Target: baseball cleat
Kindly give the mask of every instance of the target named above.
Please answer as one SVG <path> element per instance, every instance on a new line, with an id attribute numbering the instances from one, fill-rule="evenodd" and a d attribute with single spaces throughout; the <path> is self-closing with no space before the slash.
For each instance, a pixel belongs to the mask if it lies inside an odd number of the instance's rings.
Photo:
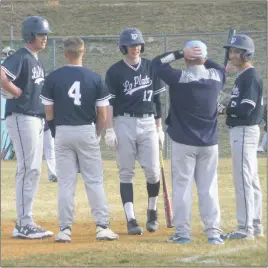
<path id="1" fill-rule="evenodd" d="M 65 228 L 60 231 L 55 239 L 56 242 L 65 243 L 67 243 L 71 242 L 71 227 L 67 227 Z"/>
<path id="2" fill-rule="evenodd" d="M 254 231 L 254 237 L 260 238 L 265 237 L 263 231 L 255 230 Z"/>
<path id="3" fill-rule="evenodd" d="M 191 242 L 190 238 L 182 237 L 180 235 L 176 234 L 172 235 L 174 236 L 169 237 L 168 242 L 171 243 L 187 244 Z"/>
<path id="4" fill-rule="evenodd" d="M 34 224 L 29 224 L 25 226 L 20 226 L 16 224 L 16 225 L 12 233 L 12 237 L 14 238 L 31 239 L 40 239 L 53 236 L 53 232 L 42 229 L 41 227 Z"/>
<path id="5" fill-rule="evenodd" d="M 105 228 L 101 226 L 97 226 L 96 231 L 96 239 L 99 240 L 109 240 L 109 241 L 118 239 L 119 237 L 119 235 L 115 233 L 110 229 L 108 228 L 109 227 Z"/>
<path id="6" fill-rule="evenodd" d="M 221 234 L 221 237 L 220 238 L 224 240 L 228 239 L 233 240 L 239 240 L 243 239 L 248 240 L 254 240 L 254 238 L 253 234 L 249 234 L 244 232 L 245 231 L 242 231 L 238 230 L 227 234 Z"/>
<path id="7" fill-rule="evenodd" d="M 259 146 L 257 150 L 257 152 L 265 152 L 265 151 L 264 147 L 260 146 Z"/>
<path id="8" fill-rule="evenodd" d="M 56 176 L 52 174 L 52 175 L 49 176 L 49 181 L 52 182 L 57 182 L 57 177 Z"/>
<path id="9" fill-rule="evenodd" d="M 156 232 L 159 227 L 159 224 L 157 220 L 157 211 L 155 210 L 147 210 L 147 219 L 146 228 L 148 232 Z"/>
<path id="10" fill-rule="evenodd" d="M 136 220 L 137 219 L 130 219 L 130 222 L 129 220 L 127 224 L 128 234 L 131 235 L 141 235 L 143 234 L 143 230 L 139 225 Z"/>
<path id="11" fill-rule="evenodd" d="M 220 245 L 224 244 L 224 240 L 222 238 L 218 237 L 211 237 L 213 238 L 208 238 L 208 242 L 209 244 Z"/>

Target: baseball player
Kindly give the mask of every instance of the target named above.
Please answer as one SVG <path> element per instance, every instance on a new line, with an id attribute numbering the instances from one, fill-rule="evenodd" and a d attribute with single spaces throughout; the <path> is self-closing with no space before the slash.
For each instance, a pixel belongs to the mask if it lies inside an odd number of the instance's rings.
<path id="1" fill-rule="evenodd" d="M 226 112 L 227 116 L 226 123 L 229 128 L 230 140 L 232 155 L 233 176 L 235 189 L 236 203 L 237 230 L 224 236 L 224 238 L 235 239 L 254 239 L 254 236 L 263 236 L 262 215 L 262 196 L 258 173 L 257 150 L 260 133 L 258 124 L 261 123 L 263 112 L 263 83 L 260 75 L 253 66 L 251 61 L 254 55 L 255 49 L 254 42 L 249 36 L 242 34 L 236 34 L 229 43 L 223 47 L 229 49 L 229 59 L 232 65 L 236 67 L 239 72 L 235 81 L 232 91 L 231 99 L 227 107 Z"/>
<path id="2" fill-rule="evenodd" d="M 86 191 L 94 220 L 96 224 L 96 240 L 114 240 L 120 237 L 109 228 L 109 213 L 103 183 L 103 170 L 99 143 L 102 131 L 105 125 L 106 117 L 106 107 L 109 103 L 110 95 L 100 75 L 82 66 L 82 61 L 85 51 L 84 43 L 82 39 L 78 37 L 69 37 L 64 42 L 64 54 L 69 64 L 50 73 L 46 78 L 41 97 L 42 101 L 46 106 L 46 117 L 53 136 L 55 138 L 56 170 L 58 178 L 58 211 L 60 231 L 56 238 L 56 242 L 71 242 L 71 236 L 72 226 L 74 219 L 74 199 L 78 170 L 78 165 L 85 184 Z"/>
<path id="3" fill-rule="evenodd" d="M 6 59 L 1 66 L 1 84 L 5 92 L 5 96 L 7 99 L 5 113 L 7 130 L 14 146 L 17 160 L 16 185 L 16 199 L 17 221 L 12 236 L 21 238 L 32 239 L 38 239 L 53 235 L 53 233 L 45 230 L 38 226 L 34 221 L 32 213 L 33 201 L 38 185 L 40 174 L 42 160 L 43 142 L 43 119 L 45 115 L 44 106 L 39 98 L 45 75 L 42 63 L 38 57 L 38 52 L 46 48 L 47 39 L 47 35 L 51 32 L 47 20 L 38 16 L 29 16 L 22 24 L 22 36 L 25 42 L 25 47 L 18 50 Z"/>
<path id="4" fill-rule="evenodd" d="M 4 120 L 4 114 L 6 102 L 6 98 L 4 97 L 5 93 L 5 91 L 1 89 L 1 91 L 3 95 L 1 95 L 1 121 L 2 119 L 1 124 L 1 149 L 2 157 L 0 158 L 7 160 L 12 159 L 14 155 L 14 150 L 12 142 L 9 136 L 6 132 L 7 132 L 6 128 L 6 124 Z M 2 64 L 6 58 L 13 54 L 15 51 L 13 48 L 12 50 L 9 46 L 5 46 L 1 52 L 0 64 L 1 63 Z"/>
<path id="5" fill-rule="evenodd" d="M 257 152 L 266 152 L 267 148 L 267 104 L 265 104 L 264 107 L 263 119 L 264 125 L 264 129 L 265 133 L 263 135 L 260 146 L 258 147 Z"/>
<path id="6" fill-rule="evenodd" d="M 166 90 L 164 83 L 156 77 L 155 72 L 152 67 L 151 61 L 140 56 L 144 49 L 144 40 L 142 34 L 139 29 L 133 28 L 127 28 L 120 33 L 119 48 L 125 58 L 112 65 L 108 70 L 106 74 L 106 82 L 112 97 L 108 111 L 105 140 L 106 145 L 116 150 L 116 158 L 119 169 L 120 183 L 120 193 L 127 221 L 127 226 L 128 234 L 133 235 L 139 235 L 143 233 L 143 230 L 138 223 L 134 214 L 133 199 L 133 179 L 135 172 L 135 160 L 137 159 L 144 171 L 147 183 L 148 201 L 147 220 L 146 227 L 149 232 L 154 232 L 158 229 L 157 212 L 157 203 L 160 184 L 159 147 L 159 141 L 163 147 L 164 137 L 161 121 L 161 112 L 160 93 Z M 113 127 L 113 115 L 115 118 L 115 130 Z"/>
<path id="7" fill-rule="evenodd" d="M 54 138 L 53 138 L 47 122 L 45 119 L 44 132 L 44 137 L 43 148 L 44 156 L 46 161 L 48 173 L 48 178 L 50 182 L 57 182 L 56 170 L 55 157 Z"/>
<path id="8" fill-rule="evenodd" d="M 194 40 L 187 42 L 184 49 L 172 52 L 168 52 L 153 59 L 153 63 L 156 69 L 157 75 L 165 82 L 169 85 L 170 101 L 170 107 L 169 114 L 166 120 L 168 126 L 167 131 L 172 141 L 171 160 L 172 179 L 173 221 L 175 231 L 174 235 L 169 238 L 167 242 L 185 244 L 190 242 L 191 234 L 190 224 L 191 216 L 192 191 L 194 182 L 196 182 L 199 200 L 199 205 L 201 218 L 205 226 L 205 232 L 208 238 L 208 243 L 219 245 L 224 243 L 220 236 L 222 232 L 220 228 L 220 213 L 218 193 L 218 185 L 217 174 L 218 158 L 217 115 L 218 117 L 217 104 L 218 94 L 222 88 L 225 79 L 224 68 L 215 63 L 211 59 L 207 59 L 207 47 L 203 42 Z M 178 70 L 171 67 L 170 63 L 180 58 L 184 58 L 187 66 L 186 70 Z"/>

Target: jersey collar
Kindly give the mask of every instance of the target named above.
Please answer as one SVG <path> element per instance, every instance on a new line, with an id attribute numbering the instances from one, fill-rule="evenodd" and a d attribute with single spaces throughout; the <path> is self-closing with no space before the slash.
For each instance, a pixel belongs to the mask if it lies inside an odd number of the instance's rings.
<path id="1" fill-rule="evenodd" d="M 141 65 L 141 59 L 142 61 L 141 57 L 137 67 L 136 68 L 131 65 L 124 60 L 123 60 L 126 65 L 130 68 L 135 71 L 139 71 L 137 70 L 139 69 Z"/>
<path id="2" fill-rule="evenodd" d="M 238 73 L 236 77 L 238 78 L 239 76 L 247 70 L 253 68 L 254 68 L 254 66 L 250 66 L 246 68 L 245 69 Z"/>
<path id="3" fill-rule="evenodd" d="M 29 48 L 25 47 L 24 47 L 28 52 L 36 58 L 37 61 L 38 59 L 38 58 Z"/>

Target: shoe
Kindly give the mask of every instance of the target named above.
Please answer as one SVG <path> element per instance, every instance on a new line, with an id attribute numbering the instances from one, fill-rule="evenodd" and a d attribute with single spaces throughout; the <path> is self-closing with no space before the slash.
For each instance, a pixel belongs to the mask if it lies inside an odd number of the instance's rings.
<path id="1" fill-rule="evenodd" d="M 56 176 L 52 174 L 52 175 L 49 176 L 49 181 L 52 182 L 57 182 L 57 177 Z"/>
<path id="2" fill-rule="evenodd" d="M 119 238 L 119 235 L 115 233 L 110 229 L 108 228 L 109 227 L 105 228 L 101 226 L 97 226 L 96 231 L 96 239 L 99 240 L 115 240 Z"/>
<path id="3" fill-rule="evenodd" d="M 157 221 L 157 211 L 155 210 L 147 210 L 147 219 L 146 228 L 148 232 L 156 232 L 159 227 L 159 223 Z"/>
<path id="4" fill-rule="evenodd" d="M 12 236 L 14 238 L 34 239 L 40 239 L 53 236 L 53 232 L 42 229 L 41 227 L 34 224 L 29 224 L 25 226 L 20 226 L 16 224 L 16 225 L 13 231 Z"/>
<path id="5" fill-rule="evenodd" d="M 264 237 L 264 235 L 263 231 L 255 230 L 254 231 L 254 237 L 256 237 L 260 238 Z"/>
<path id="6" fill-rule="evenodd" d="M 222 238 L 218 237 L 211 237 L 213 238 L 208 238 L 208 243 L 216 245 L 220 245 L 224 244 L 224 240 Z"/>
<path id="7" fill-rule="evenodd" d="M 241 239 L 250 240 L 254 240 L 254 236 L 252 234 L 248 234 L 243 231 L 238 230 L 227 234 L 221 234 L 220 238 L 224 240 L 228 239 L 232 240 Z"/>
<path id="8" fill-rule="evenodd" d="M 172 235 L 174 236 L 169 237 L 168 242 L 171 243 L 187 244 L 191 242 L 190 238 L 188 238 L 182 237 L 177 234 Z"/>
<path id="9" fill-rule="evenodd" d="M 259 146 L 257 150 L 257 152 L 265 152 L 265 149 L 261 146 Z"/>
<path id="10" fill-rule="evenodd" d="M 56 242 L 64 243 L 68 243 L 71 242 L 71 227 L 67 227 L 61 230 L 60 231 L 55 239 Z"/>
<path id="11" fill-rule="evenodd" d="M 141 235 L 143 234 L 143 230 L 139 225 L 136 220 L 137 219 L 130 219 L 130 222 L 129 220 L 127 224 L 128 234 L 131 235 Z"/>

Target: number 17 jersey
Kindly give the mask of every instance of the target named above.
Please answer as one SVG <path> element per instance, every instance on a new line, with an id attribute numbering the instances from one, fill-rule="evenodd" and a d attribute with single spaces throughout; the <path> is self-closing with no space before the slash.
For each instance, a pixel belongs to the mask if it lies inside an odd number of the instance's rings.
<path id="1" fill-rule="evenodd" d="M 45 105 L 54 104 L 54 113 L 55 125 L 68 125 L 72 126 L 81 125 L 86 125 L 96 121 L 96 106 L 108 106 L 110 95 L 105 83 L 100 75 L 83 66 L 71 65 L 67 65 L 52 72 L 46 77 L 40 98 Z"/>
<path id="2" fill-rule="evenodd" d="M 151 62 L 149 59 L 141 58 L 139 64 L 135 67 L 126 63 L 123 59 L 113 65 L 109 68 L 106 74 L 106 83 L 108 88 L 111 95 L 110 103 L 113 107 L 114 112 L 114 116 L 116 116 L 124 113 L 137 114 L 154 114 L 154 104 L 155 96 L 162 92 L 166 90 L 164 82 L 157 77 Z"/>

